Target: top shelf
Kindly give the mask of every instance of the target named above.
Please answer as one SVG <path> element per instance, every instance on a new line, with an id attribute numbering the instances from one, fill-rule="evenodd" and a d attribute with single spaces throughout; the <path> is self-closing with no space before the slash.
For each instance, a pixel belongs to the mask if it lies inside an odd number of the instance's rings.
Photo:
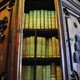
<path id="1" fill-rule="evenodd" d="M 54 5 L 54 0 L 25 0 L 25 8 L 24 12 L 27 13 L 31 10 L 42 10 L 40 9 L 47 10 L 55 10 Z"/>

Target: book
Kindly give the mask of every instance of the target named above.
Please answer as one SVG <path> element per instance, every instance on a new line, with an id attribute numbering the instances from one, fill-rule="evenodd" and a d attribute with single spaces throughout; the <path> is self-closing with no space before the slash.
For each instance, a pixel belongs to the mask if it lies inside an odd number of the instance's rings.
<path id="1" fill-rule="evenodd" d="M 44 21 L 45 24 L 45 29 L 48 29 L 48 11 L 46 9 L 44 13 L 46 14 L 44 14 L 45 18 L 45 21 L 44 19 L 45 22 Z"/>
<path id="2" fill-rule="evenodd" d="M 26 56 L 25 49 L 25 40 L 27 39 L 23 38 L 22 50 L 22 57 L 24 58 Z"/>
<path id="3" fill-rule="evenodd" d="M 56 67 L 54 63 L 52 63 L 51 66 L 51 80 L 56 80 Z"/>
<path id="4" fill-rule="evenodd" d="M 55 23 L 55 11 L 51 11 L 51 19 L 52 25 L 52 29 L 55 29 L 56 28 Z"/>
<path id="5" fill-rule="evenodd" d="M 56 52 L 57 50 L 56 54 L 57 52 L 57 57 L 60 57 L 60 48 L 59 43 L 59 39 L 56 39 Z"/>
<path id="6" fill-rule="evenodd" d="M 55 26 L 57 30 L 58 28 L 58 21 L 56 11 L 55 13 Z"/>
<path id="7" fill-rule="evenodd" d="M 29 11 L 29 29 L 33 29 L 33 11 Z"/>
<path id="8" fill-rule="evenodd" d="M 34 46 L 35 48 L 34 40 L 34 36 L 31 36 L 30 39 L 30 55 L 29 55 L 32 59 L 34 56 Z"/>
<path id="9" fill-rule="evenodd" d="M 35 30 L 37 27 L 37 10 L 34 10 L 33 13 L 33 24 Z"/>
<path id="10" fill-rule="evenodd" d="M 40 22 L 41 24 L 40 19 L 40 10 L 37 10 L 37 29 L 40 29 Z"/>
<path id="11" fill-rule="evenodd" d="M 49 38 L 49 57 L 52 57 L 52 38 Z"/>
<path id="12" fill-rule="evenodd" d="M 48 11 L 48 25 L 49 29 L 53 28 L 51 26 L 51 11 Z"/>
<path id="13" fill-rule="evenodd" d="M 29 27 L 29 14 L 27 13 L 25 13 L 25 29 L 28 29 Z"/>
<path id="14" fill-rule="evenodd" d="M 42 66 L 42 80 L 46 80 L 46 66 Z"/>
<path id="15" fill-rule="evenodd" d="M 50 78 L 51 74 L 51 70 L 50 65 L 46 65 L 46 80 L 50 80 L 51 76 Z"/>
<path id="16" fill-rule="evenodd" d="M 41 10 L 40 13 L 41 11 L 41 29 L 44 29 L 44 21 L 45 13 L 44 15 L 45 10 Z"/>
<path id="17" fill-rule="evenodd" d="M 29 51 L 30 47 L 29 45 L 30 43 L 30 37 L 26 37 L 28 38 L 25 38 L 25 53 L 26 55 L 25 56 L 26 58 L 29 57 L 30 53 L 30 49 Z"/>
<path id="18" fill-rule="evenodd" d="M 44 58 L 45 58 L 45 53 L 46 41 L 45 37 L 42 37 L 41 40 L 41 57 Z"/>
<path id="19" fill-rule="evenodd" d="M 34 66 L 30 66 L 30 80 L 34 80 Z M 26 78 L 26 80 L 27 80 L 27 79 Z"/>
<path id="20" fill-rule="evenodd" d="M 23 66 L 22 69 L 22 80 L 30 80 L 30 66 Z"/>
<path id="21" fill-rule="evenodd" d="M 42 66 L 41 65 L 37 65 L 36 68 L 36 80 L 43 80 L 42 77 L 43 73 L 42 72 Z"/>
<path id="22" fill-rule="evenodd" d="M 41 57 L 41 37 L 37 37 L 37 46 L 36 53 L 37 51 L 36 56 L 37 57 Z"/>
<path id="23" fill-rule="evenodd" d="M 52 57 L 56 57 L 57 56 L 56 45 L 56 37 L 52 37 Z"/>
<path id="24" fill-rule="evenodd" d="M 46 38 L 46 44 L 45 55 L 47 59 L 49 56 L 49 40 L 50 39 Z"/>
<path id="25" fill-rule="evenodd" d="M 62 75 L 61 70 L 61 66 L 56 66 L 56 72 L 57 80 L 62 80 Z"/>

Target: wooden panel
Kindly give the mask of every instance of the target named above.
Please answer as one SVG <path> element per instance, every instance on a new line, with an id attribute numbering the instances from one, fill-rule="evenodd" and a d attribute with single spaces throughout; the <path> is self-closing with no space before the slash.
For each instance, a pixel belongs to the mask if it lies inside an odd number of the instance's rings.
<path id="1" fill-rule="evenodd" d="M 6 23 L 7 27 L 7 28 L 4 32 L 5 38 L 3 42 L 1 43 L 0 44 L 0 74 L 3 72 L 5 72 L 7 67 L 7 57 L 8 43 L 8 38 L 9 26 L 9 22 L 10 16 L 9 18 L 10 14 L 9 11 L 6 9 L 1 12 L 0 13 L 0 19 L 4 19 L 2 18 L 6 16 L 8 17 L 8 23 Z"/>

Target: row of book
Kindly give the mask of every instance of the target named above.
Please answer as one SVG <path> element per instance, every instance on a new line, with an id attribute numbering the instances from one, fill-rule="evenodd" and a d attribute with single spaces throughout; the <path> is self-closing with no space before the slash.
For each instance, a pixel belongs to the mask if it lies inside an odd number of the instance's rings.
<path id="1" fill-rule="evenodd" d="M 41 10 L 32 10 L 34 11 L 29 11 L 29 13 L 25 13 L 24 20 L 24 28 L 27 29 L 54 29 L 58 28 L 57 21 L 56 12 L 55 11 Z"/>
<path id="2" fill-rule="evenodd" d="M 41 66 L 43 65 L 37 65 L 36 68 L 36 72 L 34 68 L 34 66 L 23 66 L 22 69 L 22 80 L 34 80 L 34 76 L 37 76 L 36 77 L 36 80 L 62 80 L 61 67 L 62 66 L 55 66 L 54 62 L 53 64 L 49 65 Z M 34 74 L 34 70 L 36 73 L 35 75 Z"/>
<path id="3" fill-rule="evenodd" d="M 22 56 L 23 56 L 23 58 L 29 58 L 29 57 L 33 58 L 36 55 L 36 57 L 40 57 L 40 58 L 53 58 L 53 57 L 60 57 L 60 46 L 59 46 L 59 40 L 56 37 L 52 37 L 53 38 L 37 37 L 37 40 L 35 41 L 35 37 L 34 36 L 27 37 L 23 39 L 23 50 L 22 50 L 23 52 L 22 52 L 23 53 Z M 35 47 L 36 44 L 36 47 Z M 37 48 L 35 49 L 35 48 Z M 36 54 L 35 54 L 36 53 Z"/>

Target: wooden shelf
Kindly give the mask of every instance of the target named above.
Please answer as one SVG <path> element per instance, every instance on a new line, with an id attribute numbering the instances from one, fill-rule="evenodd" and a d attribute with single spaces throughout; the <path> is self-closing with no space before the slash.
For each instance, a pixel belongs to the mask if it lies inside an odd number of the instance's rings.
<path id="1" fill-rule="evenodd" d="M 22 61 L 22 65 L 26 66 L 27 65 L 34 65 L 36 62 L 36 65 L 50 65 L 51 63 L 55 63 L 56 65 L 60 65 L 60 57 L 56 57 L 58 58 L 23 58 Z"/>

